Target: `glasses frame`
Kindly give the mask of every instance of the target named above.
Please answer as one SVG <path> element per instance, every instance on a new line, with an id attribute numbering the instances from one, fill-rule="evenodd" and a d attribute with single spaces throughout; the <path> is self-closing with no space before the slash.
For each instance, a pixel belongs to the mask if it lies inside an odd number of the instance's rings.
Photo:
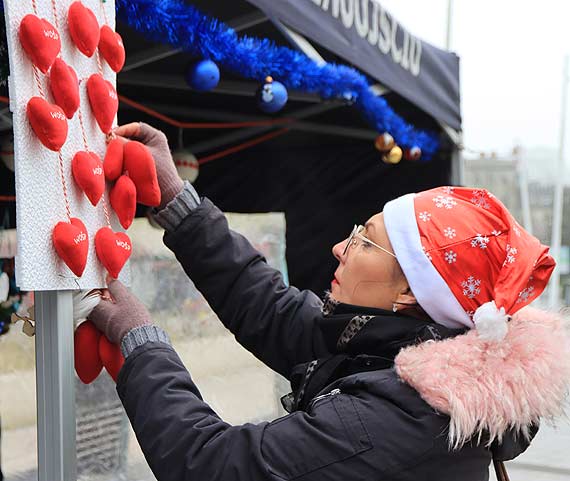
<path id="1" fill-rule="evenodd" d="M 395 258 L 397 258 L 395 254 L 386 249 L 372 241 L 360 233 L 366 228 L 361 225 L 354 225 L 353 229 L 347 240 L 344 250 L 342 255 L 345 256 L 349 248 L 352 244 L 354 247 L 357 245 L 356 238 L 358 238 L 366 242 L 388 254 Z"/>

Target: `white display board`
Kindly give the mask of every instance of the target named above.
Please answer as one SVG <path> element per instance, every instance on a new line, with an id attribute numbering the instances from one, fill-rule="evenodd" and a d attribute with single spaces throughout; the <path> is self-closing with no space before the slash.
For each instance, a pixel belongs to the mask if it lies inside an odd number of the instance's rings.
<path id="1" fill-rule="evenodd" d="M 18 33 L 21 20 L 28 14 L 34 14 L 34 2 L 30 0 L 4 0 L 10 68 L 9 86 L 10 108 L 13 113 L 14 145 L 16 174 L 17 222 L 18 254 L 16 260 L 16 274 L 20 288 L 24 290 L 54 290 L 87 289 L 104 287 L 106 272 L 98 260 L 95 251 L 94 240 L 97 230 L 107 225 L 103 202 L 107 203 L 113 231 L 122 230 L 109 204 L 109 184 L 103 198 L 95 208 L 73 181 L 71 170 L 72 157 L 79 151 L 85 150 L 78 111 L 68 122 L 69 130 L 67 140 L 62 149 L 64 164 L 64 173 L 72 217 L 79 218 L 87 228 L 89 236 L 89 252 L 87 266 L 81 278 L 77 278 L 58 257 L 52 244 L 52 230 L 58 222 L 67 220 L 66 209 L 59 167 L 59 154 L 49 150 L 40 143 L 30 125 L 26 115 L 26 107 L 29 99 L 40 94 L 34 75 L 34 67 L 20 44 Z M 105 136 L 99 128 L 92 113 L 86 90 L 87 79 L 94 73 L 99 73 L 98 51 L 90 59 L 82 54 L 72 42 L 67 25 L 67 11 L 74 0 L 35 0 L 37 15 L 58 27 L 62 45 L 60 57 L 75 69 L 80 82 L 81 109 L 89 150 L 95 152 L 103 159 L 106 148 Z M 101 26 L 107 23 L 111 28 L 115 28 L 115 0 L 82 0 L 83 4 L 94 12 Z M 101 57 L 102 73 L 105 79 L 116 85 L 116 75 Z M 50 95 L 47 76 L 38 71 L 47 100 L 53 103 L 53 99 Z M 121 280 L 129 284 L 127 264 L 121 274 Z M 54 7 L 57 12 L 57 21 L 54 14 Z"/>

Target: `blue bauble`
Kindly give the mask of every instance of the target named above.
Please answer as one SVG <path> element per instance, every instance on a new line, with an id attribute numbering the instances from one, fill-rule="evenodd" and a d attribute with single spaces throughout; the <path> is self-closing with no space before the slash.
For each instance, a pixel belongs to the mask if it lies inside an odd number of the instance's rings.
<path id="1" fill-rule="evenodd" d="M 213 89 L 218 85 L 220 78 L 220 72 L 218 66 L 212 60 L 203 60 L 190 66 L 187 72 L 186 77 L 187 82 L 194 90 L 201 91 L 208 91 Z"/>
<path id="2" fill-rule="evenodd" d="M 267 80 L 258 90 L 256 95 L 259 108 L 266 113 L 274 113 L 282 109 L 287 102 L 288 98 L 287 90 L 283 84 L 277 81 Z"/>

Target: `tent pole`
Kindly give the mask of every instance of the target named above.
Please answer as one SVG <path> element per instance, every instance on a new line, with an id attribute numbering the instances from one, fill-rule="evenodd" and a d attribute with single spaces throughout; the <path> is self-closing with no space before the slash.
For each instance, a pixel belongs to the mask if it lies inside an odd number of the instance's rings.
<path id="1" fill-rule="evenodd" d="M 37 440 L 38 458 L 38 481 L 76 481 L 76 430 L 74 377 L 72 291 L 39 291 L 35 293 L 36 343 Z"/>

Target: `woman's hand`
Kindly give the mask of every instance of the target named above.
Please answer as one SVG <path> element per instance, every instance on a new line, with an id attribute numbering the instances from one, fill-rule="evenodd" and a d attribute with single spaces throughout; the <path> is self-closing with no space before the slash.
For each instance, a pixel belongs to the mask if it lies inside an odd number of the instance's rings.
<path id="1" fill-rule="evenodd" d="M 116 136 L 138 141 L 144 144 L 150 150 L 155 162 L 159 184 L 161 192 L 161 203 L 158 209 L 164 208 L 183 188 L 183 181 L 179 176 L 172 157 L 166 136 L 163 132 L 158 130 L 143 122 L 136 122 L 114 128 L 113 132 Z"/>

